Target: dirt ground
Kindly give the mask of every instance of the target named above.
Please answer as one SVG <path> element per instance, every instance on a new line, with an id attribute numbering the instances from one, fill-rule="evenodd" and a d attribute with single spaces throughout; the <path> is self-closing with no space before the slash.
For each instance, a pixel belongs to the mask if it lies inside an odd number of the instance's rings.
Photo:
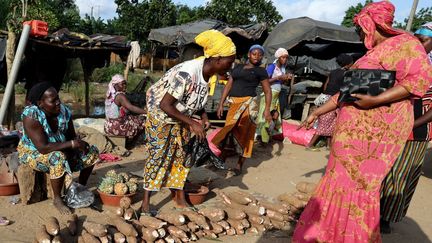
<path id="1" fill-rule="evenodd" d="M 295 190 L 295 183 L 302 181 L 309 181 L 314 182 L 318 181 L 324 171 L 328 154 L 328 151 L 316 152 L 307 152 L 300 146 L 280 143 L 267 148 L 256 148 L 252 159 L 247 160 L 245 172 L 242 176 L 218 179 L 212 182 L 211 187 L 213 191 L 218 188 L 224 190 L 242 189 L 251 192 L 273 197 L 285 192 L 291 192 Z M 432 212 L 430 208 L 430 202 L 432 198 L 432 148 L 427 154 L 422 176 L 407 216 L 402 222 L 394 225 L 392 234 L 383 236 L 383 242 L 432 242 Z M 66 217 L 60 216 L 54 208 L 50 200 L 48 200 L 30 205 L 11 205 L 9 197 L 0 197 L 0 216 L 8 217 L 13 223 L 8 226 L 0 226 L 0 242 L 33 242 L 36 227 L 43 223 L 47 217 L 54 216 L 58 218 L 63 229 L 65 227 Z M 249 235 L 221 238 L 220 241 L 227 242 L 257 242 L 262 243 L 266 242 L 277 243 L 290 241 L 289 232 L 270 232 L 263 235 Z M 144 151 L 140 148 L 134 150 L 131 156 L 117 164 L 122 166 L 118 171 L 136 171 L 142 169 L 143 165 L 142 156 Z M 81 222 L 87 219 L 102 223 L 106 220 L 104 214 L 89 208 L 75 210 Z M 168 191 L 162 191 L 152 197 L 151 203 L 154 208 L 165 208 L 172 207 Z M 90 179 L 89 186 L 94 190 L 100 178 L 108 170 L 114 167 L 114 163 L 106 163 L 96 167 L 94 175 Z M 207 205 L 218 200 L 212 191 L 208 196 Z M 112 207 L 103 207 L 97 198 L 96 206 L 105 210 L 112 210 Z M 139 195 L 134 206 L 138 208 L 142 197 Z M 232 165 L 236 158 L 232 158 L 228 163 Z M 67 242 L 74 242 L 74 238 L 67 238 Z M 213 242 L 205 239 L 199 242 Z M 64 229 L 61 234 L 67 234 Z"/>

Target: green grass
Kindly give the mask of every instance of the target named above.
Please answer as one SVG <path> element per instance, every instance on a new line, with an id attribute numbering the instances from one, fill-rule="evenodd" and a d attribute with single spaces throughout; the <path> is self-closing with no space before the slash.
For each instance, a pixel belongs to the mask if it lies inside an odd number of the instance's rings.
<path id="1" fill-rule="evenodd" d="M 75 101 L 80 102 L 86 101 L 85 100 L 85 83 L 83 82 L 72 82 L 74 83 L 70 83 L 68 88 L 72 95 Z M 95 92 L 95 86 L 94 86 L 90 84 L 89 87 L 89 93 L 90 101 L 91 101 L 96 97 L 92 97 Z"/>

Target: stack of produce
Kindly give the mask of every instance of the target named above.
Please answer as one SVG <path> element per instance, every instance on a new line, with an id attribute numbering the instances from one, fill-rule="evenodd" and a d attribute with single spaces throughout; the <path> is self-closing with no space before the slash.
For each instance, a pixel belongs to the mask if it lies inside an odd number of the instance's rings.
<path id="1" fill-rule="evenodd" d="M 108 242 L 123 243 L 145 242 L 168 243 L 177 243 L 195 241 L 201 238 L 216 238 L 226 235 L 242 235 L 246 233 L 258 234 L 267 230 L 279 230 L 290 231 L 293 223 L 304 207 L 315 189 L 316 185 L 312 183 L 301 182 L 296 185 L 297 192 L 280 195 L 276 201 L 259 199 L 248 193 L 241 191 L 218 193 L 223 203 L 212 207 L 203 208 L 196 212 L 192 211 L 162 211 L 154 217 L 141 215 L 139 218 L 131 207 L 131 202 L 129 198 L 123 197 L 120 202 L 120 206 L 109 218 L 107 226 L 88 221 L 84 222 L 82 232 L 77 241 L 84 243 Z M 51 238 L 56 235 L 59 229 L 55 227 L 55 220 L 49 219 L 42 233 L 38 231 L 39 239 L 47 239 L 39 242 L 50 242 Z M 70 228 L 76 229 L 76 225 Z"/>
<path id="2" fill-rule="evenodd" d="M 137 184 L 138 182 L 137 178 L 133 178 L 131 177 L 126 173 L 118 173 L 114 170 L 110 170 L 106 173 L 105 177 L 102 178 L 100 183 L 98 187 L 98 190 L 106 194 L 124 195 L 136 193 L 138 186 Z"/>
<path id="3" fill-rule="evenodd" d="M 58 220 L 54 217 L 50 217 L 46 220 L 45 224 L 41 225 L 37 230 L 35 236 L 35 242 L 42 243 L 60 243 L 65 242 L 62 238 L 60 234 L 60 225 Z M 77 226 L 76 227 L 77 221 L 78 219 L 76 214 L 72 214 L 67 221 L 67 226 L 68 230 L 71 235 L 75 235 Z"/>
<path id="4" fill-rule="evenodd" d="M 284 205 L 290 208 L 291 213 L 292 211 L 293 216 L 299 216 L 302 211 L 307 204 L 316 188 L 316 184 L 315 183 L 303 182 L 299 182 L 296 186 L 297 192 L 291 193 L 285 193 L 278 196 L 278 200 Z"/>
<path id="5" fill-rule="evenodd" d="M 50 217 L 46 220 L 45 224 L 41 225 L 37 230 L 35 236 L 35 241 L 39 243 L 51 243 L 51 242 L 55 243 L 59 243 L 63 242 L 59 233 L 60 231 L 60 226 L 58 220 L 54 217 Z"/>

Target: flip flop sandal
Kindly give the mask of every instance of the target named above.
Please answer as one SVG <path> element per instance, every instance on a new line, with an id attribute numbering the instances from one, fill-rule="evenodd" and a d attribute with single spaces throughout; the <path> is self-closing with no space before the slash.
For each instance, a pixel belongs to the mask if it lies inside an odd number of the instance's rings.
<path id="1" fill-rule="evenodd" d="M 178 212 L 185 211 L 192 211 L 197 212 L 198 210 L 199 209 L 194 206 L 190 206 L 183 208 L 175 207 L 175 205 L 172 209 L 176 211 L 180 211 Z"/>
<path id="2" fill-rule="evenodd" d="M 10 224 L 10 221 L 2 217 L 0 217 L 0 226 L 6 226 Z"/>
<path id="3" fill-rule="evenodd" d="M 241 175 L 241 171 L 238 169 L 229 169 L 226 176 L 229 177 L 237 176 Z"/>
<path id="4" fill-rule="evenodd" d="M 307 151 L 319 152 L 321 150 L 319 148 L 315 147 L 308 147 L 310 148 L 305 148 L 306 152 Z"/>
<path id="5" fill-rule="evenodd" d="M 156 210 L 150 210 L 150 212 L 140 212 L 140 214 L 138 215 L 142 216 L 146 216 L 155 217 L 158 213 L 158 211 Z"/>

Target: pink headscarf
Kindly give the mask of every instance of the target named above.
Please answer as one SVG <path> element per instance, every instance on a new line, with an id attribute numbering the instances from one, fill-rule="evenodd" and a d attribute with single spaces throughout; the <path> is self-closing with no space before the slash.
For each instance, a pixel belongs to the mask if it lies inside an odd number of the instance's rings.
<path id="1" fill-rule="evenodd" d="M 112 97 L 116 92 L 114 85 L 115 87 L 115 85 L 124 81 L 125 81 L 125 77 L 124 79 L 123 75 L 117 74 L 113 76 L 108 86 L 108 89 L 106 93 L 106 98 L 108 99 Z"/>
<path id="2" fill-rule="evenodd" d="M 374 34 L 377 26 L 384 31 L 389 34 L 396 35 L 404 33 L 402 30 L 397 30 L 392 28 L 392 25 L 394 17 L 395 8 L 393 4 L 388 1 L 383 1 L 379 2 L 373 2 L 366 5 L 361 11 L 361 12 L 354 17 L 354 23 L 361 27 L 365 34 L 365 38 L 364 43 L 367 49 L 372 49 L 374 42 Z"/>
<path id="3" fill-rule="evenodd" d="M 289 55 L 288 51 L 284 48 L 278 48 L 275 53 L 274 55 L 276 59 L 277 59 L 282 56 L 287 55 Z"/>

